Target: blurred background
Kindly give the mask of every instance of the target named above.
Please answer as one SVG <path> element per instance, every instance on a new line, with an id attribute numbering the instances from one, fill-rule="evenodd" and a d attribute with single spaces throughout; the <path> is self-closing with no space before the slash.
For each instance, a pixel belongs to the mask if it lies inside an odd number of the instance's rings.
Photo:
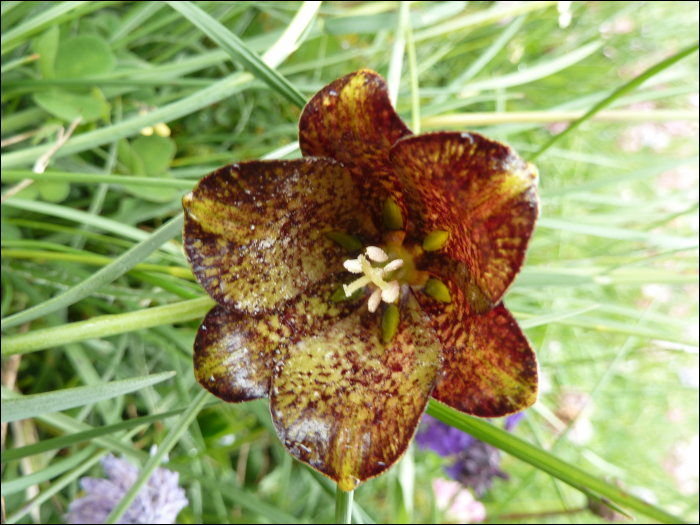
<path id="1" fill-rule="evenodd" d="M 517 420 L 494 422 L 522 438 L 680 518 L 698 522 L 698 57 L 696 52 L 630 91 L 537 156 L 542 212 L 526 265 L 504 300 L 532 341 L 540 362 L 541 394 L 538 403 Z M 180 198 L 197 179 L 217 168 L 243 159 L 298 157 L 297 125 L 301 107 L 246 68 L 194 24 L 190 13 L 162 2 L 2 2 L 2 318 L 41 303 L 78 284 L 140 240 L 134 231 L 151 232 L 181 211 Z M 194 2 L 242 41 L 242 49 L 260 54 L 307 99 L 331 80 L 368 66 L 387 78 L 398 112 L 414 130 L 470 129 L 507 143 L 528 160 L 594 105 L 640 74 L 698 40 L 698 2 L 323 2 Z M 143 468 L 152 445 L 160 445 L 182 413 L 129 426 L 127 422 L 190 404 L 200 389 L 192 374 L 192 343 L 199 321 L 171 323 L 18 355 L 3 355 L 3 400 L 13 391 L 27 395 L 174 370 L 177 378 L 64 412 L 3 424 L 2 486 L 9 523 L 64 523 L 72 501 L 91 493 L 79 478 L 106 476 L 101 462 L 108 450 Z M 396 468 L 356 490 L 357 520 L 381 523 L 529 522 L 586 523 L 628 519 L 547 474 L 428 418 L 423 421 L 415 445 Z M 333 516 L 333 485 L 289 457 L 272 430 L 266 402 L 229 405 L 208 397 L 207 405 L 179 435 L 165 466 L 181 474 L 178 481 L 157 488 L 174 501 L 188 500 L 177 521 L 184 523 L 328 522 Z M 79 301 L 34 320 L 3 329 L 3 337 L 205 296 L 182 257 L 161 249 L 140 266 Z M 87 435 L 60 443 L 47 440 L 90 429 L 84 425 L 109 429 L 121 448 Z M 98 178 L 102 174 L 163 179 L 149 186 Z M 64 147 L 47 157 L 42 146 L 70 136 Z M 301 29 L 282 49 L 273 45 L 291 29 Z M 38 447 L 10 457 L 5 451 L 33 445 Z M 639 523 L 649 519 L 633 511 Z"/>

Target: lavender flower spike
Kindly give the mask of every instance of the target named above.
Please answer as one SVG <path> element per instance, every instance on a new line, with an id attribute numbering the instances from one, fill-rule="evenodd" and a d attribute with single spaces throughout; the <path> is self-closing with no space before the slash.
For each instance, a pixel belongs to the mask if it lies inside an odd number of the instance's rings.
<path id="1" fill-rule="evenodd" d="M 80 485 L 87 495 L 72 502 L 69 507 L 69 512 L 66 518 L 67 523 L 82 524 L 104 523 L 109 514 L 133 484 L 138 476 L 139 470 L 125 460 L 119 459 L 110 454 L 101 461 L 108 479 L 85 477 L 80 480 Z M 184 490 L 178 486 L 179 474 L 159 467 L 140 491 L 134 501 L 119 522 L 123 524 L 174 524 L 178 514 L 188 503 Z"/>

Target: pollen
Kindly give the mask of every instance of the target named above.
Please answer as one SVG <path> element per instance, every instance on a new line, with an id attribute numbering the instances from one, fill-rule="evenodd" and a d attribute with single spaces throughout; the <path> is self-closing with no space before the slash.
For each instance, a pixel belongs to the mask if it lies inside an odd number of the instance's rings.
<path id="1" fill-rule="evenodd" d="M 397 299 L 400 293 L 400 286 L 398 280 L 384 281 L 388 274 L 400 268 L 403 264 L 403 259 L 396 259 L 389 262 L 383 267 L 373 267 L 370 261 L 381 264 L 389 260 L 389 256 L 379 247 L 371 246 L 366 248 L 366 257 L 363 253 L 355 259 L 346 260 L 343 264 L 348 272 L 364 275 L 348 285 L 342 285 L 347 298 L 359 289 L 373 284 L 376 288 L 371 295 L 368 302 L 368 308 L 370 312 L 375 312 L 381 301 L 391 304 Z"/>

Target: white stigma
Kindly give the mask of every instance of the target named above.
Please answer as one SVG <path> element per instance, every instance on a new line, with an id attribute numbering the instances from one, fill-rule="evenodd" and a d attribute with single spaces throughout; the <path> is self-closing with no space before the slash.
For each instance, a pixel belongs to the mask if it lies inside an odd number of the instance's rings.
<path id="1" fill-rule="evenodd" d="M 398 298 L 400 291 L 400 286 L 397 280 L 393 280 L 387 283 L 384 279 L 389 273 L 403 266 L 403 260 L 399 259 L 390 262 L 383 268 L 373 268 L 368 259 L 380 263 L 388 261 L 388 255 L 380 248 L 371 246 L 366 249 L 367 258 L 363 255 L 359 255 L 357 259 L 346 260 L 343 265 L 350 273 L 364 273 L 364 276 L 348 285 L 343 285 L 346 297 L 350 297 L 357 290 L 371 283 L 377 287 L 369 298 L 368 305 L 369 312 L 375 312 L 382 300 L 388 303 L 392 303 Z"/>

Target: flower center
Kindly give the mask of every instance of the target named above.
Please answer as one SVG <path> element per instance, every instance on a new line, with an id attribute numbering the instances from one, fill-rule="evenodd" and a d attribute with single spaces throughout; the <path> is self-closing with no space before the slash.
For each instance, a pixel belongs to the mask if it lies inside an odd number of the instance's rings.
<path id="1" fill-rule="evenodd" d="M 366 248 L 366 256 L 361 254 L 357 259 L 349 259 L 343 263 L 345 268 L 352 273 L 359 274 L 363 272 L 364 276 L 349 284 L 343 286 L 346 297 L 350 297 L 354 292 L 363 287 L 371 284 L 377 287 L 368 300 L 368 308 L 370 312 L 375 312 L 381 301 L 392 303 L 399 297 L 400 287 L 398 280 L 384 281 L 389 273 L 398 269 L 403 265 L 403 260 L 398 258 L 391 261 L 383 267 L 373 267 L 370 261 L 381 264 L 388 262 L 389 256 L 380 248 L 371 246 Z"/>

